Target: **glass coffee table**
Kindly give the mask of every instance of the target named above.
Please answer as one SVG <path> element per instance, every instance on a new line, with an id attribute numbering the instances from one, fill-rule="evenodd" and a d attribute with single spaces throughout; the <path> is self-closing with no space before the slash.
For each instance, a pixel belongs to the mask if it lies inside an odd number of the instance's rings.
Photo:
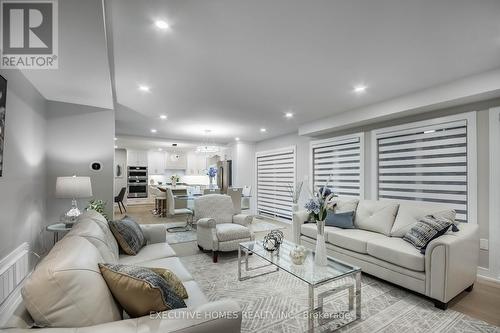
<path id="1" fill-rule="evenodd" d="M 307 315 L 309 332 L 314 330 L 314 319 L 317 318 L 321 326 L 339 318 L 334 314 L 328 314 L 323 311 L 324 300 L 344 290 L 348 290 L 348 312 L 355 310 L 354 318 L 349 323 L 361 318 L 361 269 L 357 267 L 328 256 L 328 266 L 318 266 L 314 264 L 314 251 L 307 249 L 305 262 L 301 265 L 295 265 L 289 255 L 290 251 L 299 245 L 285 240 L 280 247 L 279 253 L 270 252 L 263 248 L 262 241 L 240 242 L 238 253 L 238 279 L 241 281 L 276 272 L 281 270 L 305 282 L 308 287 L 308 310 Z M 264 261 L 262 265 L 250 267 L 249 260 L 249 254 L 253 254 Z M 315 292 L 320 286 L 323 291 Z M 328 287 L 329 283 L 336 286 Z"/>

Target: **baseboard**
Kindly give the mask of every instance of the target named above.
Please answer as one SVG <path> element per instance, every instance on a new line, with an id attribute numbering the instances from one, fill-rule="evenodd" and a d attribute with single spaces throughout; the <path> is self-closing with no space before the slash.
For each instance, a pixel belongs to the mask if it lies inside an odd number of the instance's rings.
<path id="1" fill-rule="evenodd" d="M 500 278 L 493 275 L 489 269 L 482 267 L 478 267 L 478 271 L 477 276 L 478 281 L 484 282 L 488 284 L 494 285 L 496 287 L 500 287 Z"/>

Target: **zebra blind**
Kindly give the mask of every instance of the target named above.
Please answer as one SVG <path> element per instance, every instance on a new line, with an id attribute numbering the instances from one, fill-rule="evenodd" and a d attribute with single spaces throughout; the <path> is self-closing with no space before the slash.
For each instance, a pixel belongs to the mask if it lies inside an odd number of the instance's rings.
<path id="1" fill-rule="evenodd" d="M 265 152 L 257 153 L 257 210 L 259 214 L 283 218 L 292 220 L 292 199 L 289 192 L 288 187 L 290 185 L 294 186 L 295 182 L 295 148 L 291 148 L 273 152 Z"/>
<path id="2" fill-rule="evenodd" d="M 468 178 L 467 174 L 468 162 L 467 139 L 467 124 L 465 120 L 456 122 L 411 129 L 403 132 L 390 134 L 377 139 L 378 153 L 378 198 L 432 202 L 445 204 L 457 212 L 456 219 L 461 222 L 468 222 Z"/>
<path id="3" fill-rule="evenodd" d="M 335 139 L 313 143 L 312 148 L 313 174 L 313 186 L 316 188 L 324 185 L 330 176 L 330 181 L 329 186 L 337 195 L 351 197 L 358 197 L 363 196 L 362 161 L 362 148 L 363 142 L 361 133 L 352 137 L 339 139 Z"/>

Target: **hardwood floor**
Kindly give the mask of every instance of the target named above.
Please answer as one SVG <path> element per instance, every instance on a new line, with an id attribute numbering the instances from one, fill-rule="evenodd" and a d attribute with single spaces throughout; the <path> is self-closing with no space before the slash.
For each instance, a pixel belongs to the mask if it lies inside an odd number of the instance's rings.
<path id="1" fill-rule="evenodd" d="M 500 285 L 483 279 L 478 279 L 474 285 L 474 289 L 470 292 L 463 292 L 450 302 L 449 308 L 500 327 Z M 128 213 L 120 214 L 117 207 L 115 213 L 115 219 L 125 216 L 127 214 L 133 217 L 140 223 L 146 224 L 153 223 L 179 222 L 186 220 L 181 216 L 170 218 L 162 218 L 151 215 L 153 205 L 136 205 L 127 207 Z M 200 252 L 194 242 L 174 244 L 174 250 L 181 256 L 193 255 Z M 280 225 L 286 225 L 286 229 L 282 229 L 286 239 L 292 239 L 291 225 L 278 222 L 271 222 Z M 261 239 L 267 232 L 256 233 L 256 239 Z"/>

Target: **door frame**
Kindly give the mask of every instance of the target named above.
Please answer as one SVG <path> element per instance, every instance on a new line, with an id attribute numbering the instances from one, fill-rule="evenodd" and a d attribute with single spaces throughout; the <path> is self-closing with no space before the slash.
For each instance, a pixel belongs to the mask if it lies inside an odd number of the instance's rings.
<path id="1" fill-rule="evenodd" d="M 500 155 L 495 148 L 498 147 L 495 143 L 500 143 L 500 107 L 497 107 L 489 109 L 489 155 L 490 159 L 489 168 L 489 239 L 489 269 L 480 269 L 481 273 L 486 273 L 487 276 L 500 282 L 500 258 L 497 257 L 500 255 L 500 173 Z"/>

